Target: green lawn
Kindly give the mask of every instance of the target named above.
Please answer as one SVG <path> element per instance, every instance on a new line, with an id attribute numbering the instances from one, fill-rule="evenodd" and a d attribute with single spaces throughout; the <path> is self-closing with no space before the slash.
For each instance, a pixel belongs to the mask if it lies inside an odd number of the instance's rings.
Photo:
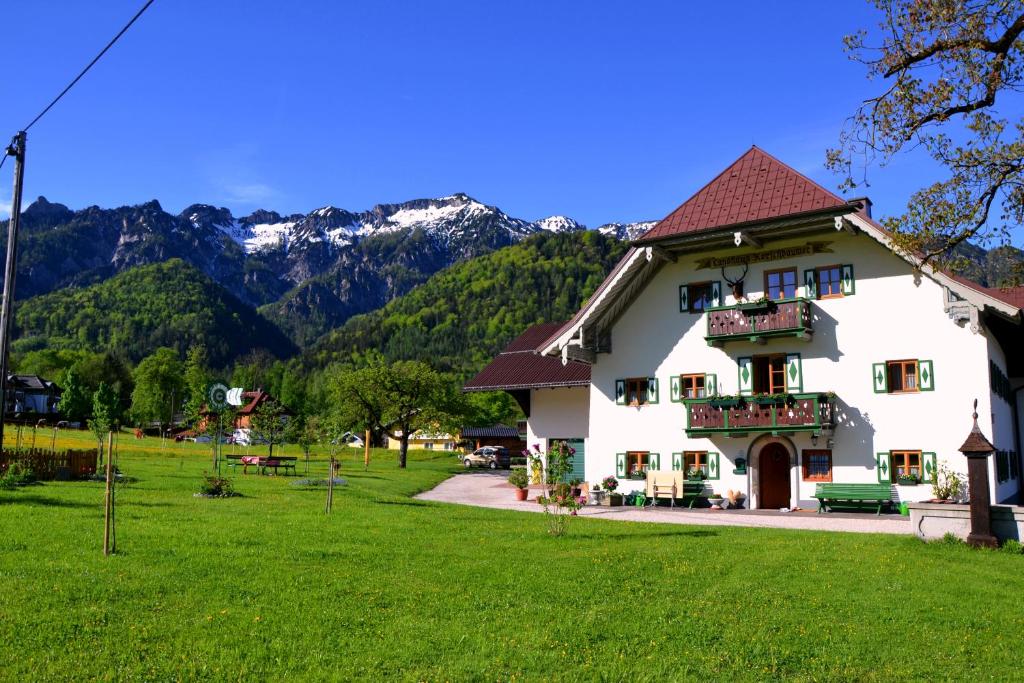
<path id="1" fill-rule="evenodd" d="M 296 489 L 287 477 L 235 476 L 241 499 L 207 500 L 191 496 L 203 470 L 209 467 L 209 446 L 145 447 L 123 437 L 121 466 L 135 481 L 119 489 L 118 555 L 102 557 L 102 483 L 50 483 L 0 495 L 0 677 L 6 680 L 73 679 L 245 679 L 572 680 L 869 680 L 1019 678 L 1018 648 L 1024 628 L 1024 556 L 920 543 L 913 538 L 575 520 L 566 538 L 549 538 L 540 515 L 419 502 L 410 498 L 459 469 L 452 457 L 416 452 L 407 472 L 397 470 L 393 455 L 377 452 L 367 473 L 350 456 L 340 473 L 350 484 L 336 491 L 334 515 L 323 515 L 324 491 Z M 321 458 L 313 467 L 322 477 L 327 467 Z"/>

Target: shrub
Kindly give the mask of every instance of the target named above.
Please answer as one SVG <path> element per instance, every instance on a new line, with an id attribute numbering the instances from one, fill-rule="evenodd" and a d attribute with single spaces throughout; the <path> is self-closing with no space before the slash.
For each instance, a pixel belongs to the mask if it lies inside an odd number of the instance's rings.
<path id="1" fill-rule="evenodd" d="M 952 500 L 960 497 L 964 487 L 963 482 L 959 474 L 950 468 L 946 463 L 942 463 L 933 475 L 932 490 L 934 498 L 942 500 Z"/>
<path id="2" fill-rule="evenodd" d="M 230 496 L 234 495 L 233 486 L 229 479 L 215 475 L 204 475 L 204 479 L 199 486 L 199 493 L 208 496 Z"/>
<path id="3" fill-rule="evenodd" d="M 0 489 L 11 490 L 33 483 L 37 480 L 34 471 L 28 466 L 15 461 L 10 464 L 4 473 L 0 477 Z"/>
<path id="4" fill-rule="evenodd" d="M 524 489 L 528 487 L 529 479 L 525 469 L 513 469 L 508 477 L 508 482 L 518 489 Z"/>

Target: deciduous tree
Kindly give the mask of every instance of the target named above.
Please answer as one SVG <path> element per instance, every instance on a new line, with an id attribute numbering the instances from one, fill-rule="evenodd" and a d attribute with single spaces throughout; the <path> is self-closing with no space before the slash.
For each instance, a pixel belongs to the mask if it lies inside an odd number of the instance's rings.
<path id="1" fill-rule="evenodd" d="M 135 385 L 132 395 L 131 414 L 138 423 L 154 421 L 159 423 L 162 433 L 165 426 L 172 422 L 175 407 L 180 406 L 184 389 L 182 364 L 174 350 L 166 347 L 158 348 L 152 355 L 143 359 L 136 368 L 133 377 Z"/>
<path id="2" fill-rule="evenodd" d="M 421 429 L 455 429 L 459 416 L 451 384 L 441 375 L 424 363 L 416 361 L 399 361 L 389 365 L 376 363 L 368 367 L 352 370 L 336 367 L 330 368 L 328 380 L 333 404 L 336 408 L 338 421 L 351 429 L 361 431 L 367 429 L 383 432 L 400 442 L 399 467 L 406 468 L 410 434 Z"/>
<path id="3" fill-rule="evenodd" d="M 1021 104 L 1013 99 L 1024 87 L 1024 39 L 1024 3 L 1019 0 L 873 0 L 882 14 L 879 31 L 870 35 L 864 30 L 844 38 L 851 57 L 866 66 L 869 78 L 880 80 L 879 94 L 865 101 L 848 121 L 841 134 L 839 147 L 828 152 L 828 165 L 845 176 L 846 189 L 866 183 L 867 169 L 873 163 L 883 164 L 910 150 L 921 149 L 945 169 L 945 177 L 913 193 L 905 213 L 886 222 L 899 249 L 945 267 L 960 268 L 965 264 L 955 257 L 954 248 L 968 240 L 1008 244 L 1024 218 L 1024 122 L 1003 113 Z"/>

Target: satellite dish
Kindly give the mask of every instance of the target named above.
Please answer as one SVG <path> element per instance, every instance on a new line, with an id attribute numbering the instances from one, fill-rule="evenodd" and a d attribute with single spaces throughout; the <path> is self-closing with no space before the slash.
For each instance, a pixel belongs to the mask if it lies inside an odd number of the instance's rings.
<path id="1" fill-rule="evenodd" d="M 223 410 L 228 404 L 227 398 L 229 389 L 223 382 L 214 382 L 209 385 L 207 392 L 208 404 L 211 410 Z"/>
<path id="2" fill-rule="evenodd" d="M 232 388 L 227 391 L 226 398 L 227 403 L 233 406 L 241 406 L 243 402 L 242 396 L 244 389 L 239 387 L 237 388 Z"/>

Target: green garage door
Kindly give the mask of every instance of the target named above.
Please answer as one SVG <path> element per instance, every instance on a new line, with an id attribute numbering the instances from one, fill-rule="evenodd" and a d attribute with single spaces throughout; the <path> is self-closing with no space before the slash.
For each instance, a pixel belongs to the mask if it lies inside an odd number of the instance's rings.
<path id="1" fill-rule="evenodd" d="M 572 457 L 572 471 L 565 479 L 564 483 L 577 479 L 581 481 L 585 481 L 585 464 L 584 439 L 565 438 L 565 439 L 560 438 L 558 439 L 548 439 L 548 451 L 557 442 L 562 441 L 566 441 L 571 448 L 575 449 L 575 453 Z"/>

